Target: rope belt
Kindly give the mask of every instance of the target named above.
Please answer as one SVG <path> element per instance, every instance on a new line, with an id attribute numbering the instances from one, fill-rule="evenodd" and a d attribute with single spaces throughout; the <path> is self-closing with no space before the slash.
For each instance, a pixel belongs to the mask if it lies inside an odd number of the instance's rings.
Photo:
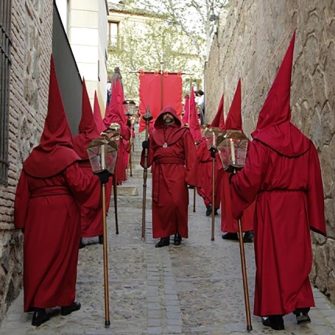
<path id="1" fill-rule="evenodd" d="M 181 158 L 175 157 L 162 157 L 160 158 L 155 158 L 154 161 L 157 164 L 177 164 L 184 165 L 185 160 Z"/>
<path id="2" fill-rule="evenodd" d="M 33 190 L 32 193 L 31 198 L 43 197 L 48 196 L 68 195 L 70 195 L 71 194 L 68 188 L 64 186 L 44 186 L 46 187 L 41 187 Z"/>

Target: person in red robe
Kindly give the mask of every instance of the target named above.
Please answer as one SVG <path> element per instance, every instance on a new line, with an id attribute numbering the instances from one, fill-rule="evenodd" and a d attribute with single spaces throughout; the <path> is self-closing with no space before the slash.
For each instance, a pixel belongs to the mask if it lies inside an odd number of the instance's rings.
<path id="1" fill-rule="evenodd" d="M 229 172 L 223 172 L 221 194 L 221 231 L 225 234 L 221 235 L 224 240 L 233 240 L 237 241 L 238 237 L 237 233 L 238 229 L 238 221 L 233 217 L 232 210 L 235 205 L 231 200 L 230 193 L 229 176 Z M 228 130 L 238 130 L 242 131 L 241 102 L 241 81 L 239 80 L 231 106 L 227 116 L 225 127 Z M 254 208 L 254 203 L 247 208 L 245 210 L 241 219 L 242 229 L 244 233 L 243 242 L 253 242 L 253 236 L 252 229 L 253 231 Z"/>
<path id="2" fill-rule="evenodd" d="M 197 192 L 202 198 L 206 207 L 206 216 L 210 216 L 212 212 L 212 182 L 213 178 L 212 173 L 212 166 L 213 162 L 212 155 L 208 148 L 206 138 L 203 138 L 197 145 L 197 154 L 199 167 L 198 172 L 198 181 L 199 187 L 197 187 Z M 220 207 L 220 178 L 221 174 L 219 171 L 222 166 L 221 162 L 218 159 L 216 154 L 215 156 L 215 171 L 214 175 L 215 185 L 215 193 L 214 197 L 215 201 L 214 208 L 215 215 L 217 215 Z"/>
<path id="3" fill-rule="evenodd" d="M 309 279 L 312 263 L 312 254 L 310 229 L 326 236 L 323 189 L 318 154 L 314 144 L 290 122 L 290 94 L 291 72 L 295 35 L 291 42 L 272 87 L 260 112 L 256 129 L 252 134 L 253 140 L 250 144 L 244 168 L 231 178 L 231 194 L 234 205 L 233 214 L 235 218 L 240 218 L 242 211 L 256 199 L 255 230 L 256 283 L 255 288 L 254 314 L 265 318 L 263 324 L 277 330 L 284 329 L 283 315 L 293 312 L 297 315 L 297 323 L 309 321 L 308 310 L 315 304 Z"/>
<path id="4" fill-rule="evenodd" d="M 71 133 L 66 118 L 57 82 L 53 58 L 51 58 L 48 112 L 39 145 L 35 147 L 24 163 L 17 187 L 14 208 L 14 223 L 16 228 L 24 230 L 24 268 L 23 275 L 24 297 L 24 312 L 34 311 L 31 325 L 38 326 L 50 319 L 45 309 L 61 305 L 61 314 L 66 315 L 80 309 L 80 304 L 75 299 L 79 238 L 80 240 L 80 213 L 77 203 L 83 201 L 92 202 L 92 206 L 98 206 L 93 192 L 100 180 L 94 175 L 84 175 L 78 165 L 79 155 L 73 150 Z"/>
<path id="5" fill-rule="evenodd" d="M 203 198 L 206 209 L 206 216 L 210 216 L 212 212 L 212 177 L 212 167 L 213 161 L 212 157 L 214 154 L 215 160 L 215 171 L 214 175 L 215 185 L 215 189 L 214 200 L 215 198 L 214 211 L 216 216 L 220 207 L 221 199 L 221 185 L 223 173 L 223 167 L 218 154 L 213 151 L 210 151 L 208 148 L 207 142 L 204 136 L 197 145 L 197 154 L 199 163 L 198 176 L 199 187 L 197 189 L 198 194 Z M 224 128 L 225 130 L 223 113 L 224 101 L 222 94 L 218 108 L 217 112 L 211 124 L 206 127 L 211 127 L 220 128 L 223 132 Z"/>
<path id="6" fill-rule="evenodd" d="M 174 235 L 174 244 L 179 246 L 183 238 L 188 238 L 188 190 L 187 185 L 196 186 L 196 149 L 189 128 L 181 126 L 181 121 L 172 107 L 166 107 L 160 113 L 155 121 L 153 130 L 150 135 L 149 142 L 143 141 L 143 148 L 149 147 L 148 154 L 148 167 L 152 166 L 152 215 L 153 237 L 161 239 L 155 246 L 159 248 L 170 245 L 170 235 Z M 142 152 L 141 166 L 143 166 L 144 158 L 144 153 Z"/>
<path id="7" fill-rule="evenodd" d="M 123 105 L 124 99 L 124 95 L 121 80 L 117 79 L 112 81 L 112 85 L 111 100 L 109 105 L 108 105 L 105 117 L 103 121 L 107 129 L 111 123 L 118 123 L 120 126 L 120 132 L 121 138 L 119 143 L 117 159 L 114 175 L 116 179 L 116 184 L 119 185 L 127 179 L 126 170 L 128 165 L 129 147 L 130 135 L 131 137 L 130 129 L 130 125 L 125 114 Z"/>
<path id="8" fill-rule="evenodd" d="M 88 94 L 87 92 L 85 80 L 83 80 L 82 87 L 82 114 L 79 126 L 79 134 L 73 137 L 73 147 L 81 159 L 78 163 L 84 174 L 88 175 L 92 175 L 92 171 L 87 151 L 87 147 L 92 140 L 100 136 L 100 133 L 97 128 L 94 118 Z M 92 190 L 92 198 L 95 197 L 98 199 L 94 202 L 100 205 L 96 207 L 92 207 L 92 199 L 88 202 L 82 202 L 80 206 L 81 226 L 81 232 L 80 249 L 86 245 L 84 239 L 90 238 L 98 236 L 99 243 L 102 244 L 103 238 L 102 211 L 102 205 L 98 201 L 101 196 L 101 188 L 98 183 L 96 189 Z M 106 188 L 106 211 L 109 207 L 112 185 L 112 179 L 111 177 Z"/>

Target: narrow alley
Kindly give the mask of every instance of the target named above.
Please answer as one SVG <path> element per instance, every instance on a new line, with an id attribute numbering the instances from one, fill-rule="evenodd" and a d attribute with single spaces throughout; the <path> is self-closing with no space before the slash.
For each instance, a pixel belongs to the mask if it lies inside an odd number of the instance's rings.
<path id="1" fill-rule="evenodd" d="M 133 162 L 133 176 L 118 189 L 118 203 L 119 235 L 115 235 L 115 224 L 112 200 L 108 217 L 110 281 L 110 328 L 104 327 L 104 303 L 102 246 L 98 244 L 91 244 L 80 250 L 77 287 L 77 299 L 82 305 L 81 309 L 68 316 L 55 315 L 50 321 L 37 328 L 31 325 L 31 313 L 23 313 L 23 296 L 22 292 L 10 307 L 0 329 L 0 334 L 11 334 L 16 335 L 31 334 L 91 335 L 114 334 L 119 335 L 182 334 L 217 335 L 246 334 L 246 330 L 241 273 L 239 247 L 236 242 L 222 240 L 220 229 L 220 217 L 216 217 L 216 226 L 215 241 L 211 241 L 211 218 L 205 216 L 205 208 L 200 197 L 196 197 L 196 212 L 193 212 L 193 191 L 190 189 L 189 220 L 189 238 L 182 241 L 181 246 L 173 246 L 157 249 L 151 235 L 151 200 L 150 196 L 151 180 L 149 173 L 148 186 L 146 240 L 141 241 L 142 169 L 139 165 L 141 139 L 137 135 Z M 317 307 L 310 312 L 312 323 L 298 326 L 293 314 L 284 317 L 286 330 L 279 333 L 285 335 L 328 335 L 335 334 L 335 309 L 316 288 L 314 291 Z M 254 272 L 254 256 L 252 244 L 245 244 L 246 250 L 251 307 L 253 304 Z M 275 334 L 275 331 L 263 326 L 259 318 L 252 317 L 253 330 L 250 334 Z"/>

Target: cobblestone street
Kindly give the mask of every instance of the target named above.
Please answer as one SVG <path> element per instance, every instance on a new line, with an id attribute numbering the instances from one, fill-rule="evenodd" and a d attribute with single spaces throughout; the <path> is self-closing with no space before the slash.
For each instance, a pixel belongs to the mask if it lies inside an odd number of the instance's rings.
<path id="1" fill-rule="evenodd" d="M 205 216 L 205 208 L 201 199 L 197 196 L 196 213 L 192 211 L 193 190 L 190 190 L 189 223 L 189 238 L 179 246 L 172 245 L 159 249 L 154 248 L 155 241 L 151 238 L 150 177 L 148 181 L 148 195 L 146 241 L 141 240 L 142 171 L 138 165 L 139 154 L 135 153 L 133 157 L 135 161 L 133 175 L 125 184 L 118 188 L 119 196 L 118 206 L 119 228 L 119 235 L 115 234 L 114 215 L 112 205 L 108 217 L 110 276 L 110 311 L 111 325 L 109 329 L 104 326 L 103 274 L 102 246 L 98 244 L 89 245 L 80 250 L 77 287 L 77 299 L 82 305 L 81 310 L 68 316 L 57 315 L 38 328 L 31 326 L 31 313 L 23 313 L 23 297 L 22 292 L 11 306 L 0 328 L 0 334 L 53 334 L 72 335 L 87 334 L 91 335 L 114 334 L 120 335 L 145 334 L 225 335 L 246 333 L 239 249 L 238 243 L 222 240 L 220 229 L 220 216 L 216 217 L 216 226 L 215 241 L 210 240 L 211 218 Z M 310 314 L 313 323 L 297 326 L 294 315 L 285 316 L 285 330 L 279 333 L 285 335 L 315 334 L 324 335 L 335 334 L 335 307 L 315 288 L 316 307 Z M 254 256 L 252 244 L 246 244 L 246 249 L 251 307 L 253 305 L 254 273 Z M 253 330 L 250 334 L 275 334 L 276 332 L 263 326 L 258 317 L 252 317 Z"/>

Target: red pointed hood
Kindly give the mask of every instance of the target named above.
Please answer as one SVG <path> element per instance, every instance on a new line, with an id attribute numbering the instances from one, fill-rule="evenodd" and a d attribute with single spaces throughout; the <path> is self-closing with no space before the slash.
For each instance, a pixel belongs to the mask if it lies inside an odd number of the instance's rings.
<path id="1" fill-rule="evenodd" d="M 190 119 L 189 124 L 190 131 L 194 141 L 199 142 L 202 137 L 200 127 L 198 115 L 195 100 L 195 96 L 193 86 L 191 89 L 189 101 L 190 109 L 189 108 L 190 113 L 189 118 Z"/>
<path id="2" fill-rule="evenodd" d="M 171 145 L 179 140 L 187 130 L 188 131 L 190 130 L 186 127 L 181 127 L 181 121 L 179 118 L 175 109 L 169 106 L 163 109 L 159 114 L 156 119 L 154 123 L 154 127 L 151 132 L 151 136 L 154 140 L 157 145 L 162 146 L 166 143 L 169 145 Z M 175 124 L 167 126 L 164 124 L 162 116 L 166 113 L 170 113 L 175 118 Z"/>
<path id="3" fill-rule="evenodd" d="M 295 38 L 295 33 L 294 33 L 289 46 L 283 59 L 280 67 L 278 71 L 275 79 L 269 92 L 262 108 L 259 114 L 256 132 L 269 126 L 282 123 L 283 122 L 290 121 L 291 117 L 290 104 L 290 95 L 291 77 L 294 48 Z"/>
<path id="4" fill-rule="evenodd" d="M 53 57 L 51 57 L 50 68 L 49 96 L 48 105 L 48 112 L 45 120 L 44 129 L 40 139 L 40 143 L 32 152 L 23 165 L 25 172 L 35 177 L 49 177 L 57 174 L 79 158 L 73 149 L 71 132 L 68 125 L 58 85 Z"/>
<path id="5" fill-rule="evenodd" d="M 175 119 L 175 127 L 181 127 L 181 121 L 177 114 L 176 110 L 173 107 L 167 106 L 159 113 L 154 123 L 154 127 L 157 128 L 164 128 L 165 126 L 162 116 L 166 113 L 170 113 Z"/>
<path id="6" fill-rule="evenodd" d="M 290 121 L 291 117 L 290 104 L 290 97 L 291 75 L 295 38 L 295 33 L 294 33 L 281 65 L 263 106 L 260 112 L 256 129 L 252 134 L 253 138 L 265 144 L 282 155 L 290 157 L 296 157 L 305 153 L 310 147 L 310 142 Z"/>
<path id="7" fill-rule="evenodd" d="M 224 96 L 222 95 L 220 100 L 217 112 L 210 126 L 213 127 L 218 127 L 223 130 L 225 129 L 224 116 Z"/>
<path id="8" fill-rule="evenodd" d="M 187 95 L 185 96 L 184 107 L 184 114 L 182 120 L 184 124 L 189 123 L 189 114 L 190 104 L 190 100 L 189 95 Z"/>
<path id="9" fill-rule="evenodd" d="M 97 97 L 97 93 L 95 91 L 94 100 L 94 114 L 93 112 L 94 118 L 98 132 L 100 133 L 104 130 L 106 129 L 106 128 L 103 122 L 101 114 L 99 102 Z"/>
<path id="10" fill-rule="evenodd" d="M 82 87 L 82 113 L 80 122 L 79 127 L 79 131 L 78 135 L 73 138 L 73 145 L 75 150 L 82 159 L 88 159 L 87 148 L 89 143 L 96 138 L 100 136 L 95 123 L 91 106 L 86 86 L 85 80 L 83 80 Z"/>
<path id="11" fill-rule="evenodd" d="M 112 87 L 111 100 L 109 105 L 108 106 L 105 117 L 103 121 L 106 127 L 109 127 L 110 123 L 116 122 L 125 126 L 127 122 L 127 118 L 124 112 L 123 103 L 124 99 L 124 95 L 122 85 L 120 80 L 116 80 L 112 82 Z"/>
<path id="12" fill-rule="evenodd" d="M 242 132 L 242 125 L 241 104 L 241 80 L 239 80 L 238 83 L 229 111 L 226 120 L 225 128 L 231 130 L 241 130 Z"/>

